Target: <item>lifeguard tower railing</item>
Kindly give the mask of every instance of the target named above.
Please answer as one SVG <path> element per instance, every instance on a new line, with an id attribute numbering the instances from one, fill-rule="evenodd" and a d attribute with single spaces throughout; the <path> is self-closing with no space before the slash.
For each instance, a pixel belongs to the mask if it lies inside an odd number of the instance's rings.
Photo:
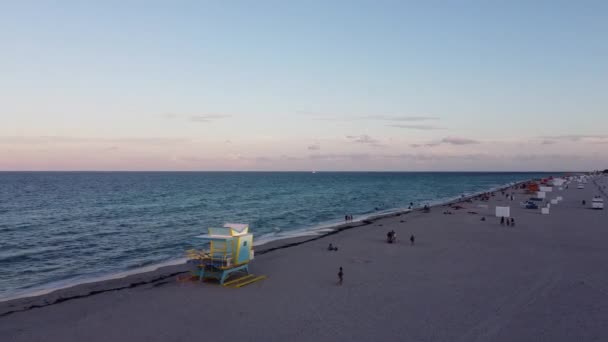
<path id="1" fill-rule="evenodd" d="M 203 249 L 203 253 L 198 259 L 201 264 L 207 265 L 222 269 L 233 267 L 235 263 L 234 261 L 235 247 L 234 239 L 221 237 L 206 236 L 198 238 L 208 240 L 208 245 Z"/>

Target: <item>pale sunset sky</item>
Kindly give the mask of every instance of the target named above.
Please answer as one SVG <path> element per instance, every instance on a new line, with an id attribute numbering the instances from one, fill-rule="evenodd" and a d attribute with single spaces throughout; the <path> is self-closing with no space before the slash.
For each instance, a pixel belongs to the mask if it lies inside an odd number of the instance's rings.
<path id="1" fill-rule="evenodd" d="M 467 171 L 585 170 L 608 168 L 608 1 L 174 1 L 19 1 L 0 1 L 0 170 L 238 170 Z"/>

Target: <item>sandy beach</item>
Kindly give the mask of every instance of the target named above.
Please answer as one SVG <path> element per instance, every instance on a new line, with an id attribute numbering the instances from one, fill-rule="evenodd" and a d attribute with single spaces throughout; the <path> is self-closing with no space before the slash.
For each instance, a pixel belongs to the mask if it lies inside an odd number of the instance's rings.
<path id="1" fill-rule="evenodd" d="M 565 200 L 551 207 L 550 215 L 541 215 L 540 211 L 520 208 L 519 203 L 530 196 L 517 189 L 513 201 L 498 193 L 487 202 L 463 202 L 459 211 L 445 206 L 433 207 L 430 213 L 420 211 L 353 224 L 340 232 L 305 242 L 309 237 L 274 242 L 259 247 L 251 268 L 252 273 L 269 276 L 264 280 L 237 290 L 200 282 L 178 282 L 175 278 L 187 268 L 183 265 L 168 267 L 149 273 L 69 288 L 41 296 L 0 303 L 0 341 L 185 341 L 202 340 L 227 341 L 477 341 L 608 341 L 608 248 L 608 216 L 606 210 L 591 210 L 589 203 L 600 187 L 608 185 L 607 177 L 597 177 L 597 183 L 588 182 L 584 189 L 577 189 L 574 181 L 567 190 L 550 192 L 549 197 L 563 196 Z M 495 205 L 508 205 L 517 225 L 505 226 L 493 215 Z M 397 231 L 398 243 L 386 244 L 386 232 Z M 340 266 L 344 268 L 344 283 L 338 286 L 337 272 Z M 340 247 L 336 253 L 326 250 L 329 242 Z M 411 233 L 416 237 L 415 246 L 408 241 Z"/>

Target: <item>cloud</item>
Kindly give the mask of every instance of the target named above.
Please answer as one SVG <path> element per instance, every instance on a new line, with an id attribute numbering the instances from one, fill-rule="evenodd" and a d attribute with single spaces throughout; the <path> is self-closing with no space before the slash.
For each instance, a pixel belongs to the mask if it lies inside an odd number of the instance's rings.
<path id="1" fill-rule="evenodd" d="M 426 161 L 451 160 L 482 160 L 490 157 L 486 154 L 479 153 L 477 154 L 425 154 L 418 154 L 402 153 L 404 154 L 390 155 L 384 155 L 380 157 L 387 159 L 401 159 L 405 160 Z"/>
<path id="2" fill-rule="evenodd" d="M 295 113 L 301 115 L 309 117 L 316 120 L 333 121 L 370 120 L 400 122 L 412 122 L 435 121 L 440 120 L 440 118 L 435 116 L 415 115 L 384 115 L 380 114 L 376 115 L 367 115 L 324 113 L 301 110 L 296 110 Z M 417 129 L 432 129 L 427 127 L 435 127 L 431 125 L 412 125 L 412 128 Z M 405 129 L 409 127 L 401 127 Z M 440 128 L 432 128 L 436 130 Z M 421 128 L 415 128 L 417 127 L 423 127 Z"/>
<path id="3" fill-rule="evenodd" d="M 189 115 L 184 115 L 172 113 L 166 113 L 162 115 L 166 119 L 174 120 L 175 119 L 182 119 L 187 120 L 193 122 L 203 123 L 207 123 L 222 119 L 231 117 L 231 115 L 223 114 L 213 114 L 193 115 L 187 116 Z"/>
<path id="4" fill-rule="evenodd" d="M 569 135 L 562 135 L 548 136 L 544 136 L 538 137 L 545 140 L 573 141 L 571 142 L 594 140 L 601 140 L 608 139 L 608 135 L 604 134 L 591 135 L 579 134 L 573 134 Z"/>
<path id="5" fill-rule="evenodd" d="M 314 143 L 314 144 L 308 146 L 307 149 L 313 151 L 320 150 L 320 145 L 318 143 Z"/>
<path id="6" fill-rule="evenodd" d="M 355 136 L 350 135 L 346 137 L 346 138 L 352 141 L 352 142 L 366 144 L 375 144 L 379 142 L 379 141 L 367 135 L 363 135 Z"/>
<path id="7" fill-rule="evenodd" d="M 419 144 L 410 144 L 410 147 L 414 148 L 429 147 L 435 147 L 439 146 L 443 144 L 457 145 L 457 146 L 461 145 L 480 144 L 480 142 L 476 140 L 466 138 L 454 137 L 446 137 L 441 140 L 427 143 Z"/>
<path id="8" fill-rule="evenodd" d="M 310 154 L 309 159 L 314 160 L 367 160 L 371 158 L 372 157 L 368 154 L 358 154 L 354 153 L 352 154 L 321 154 L 311 155 Z"/>
<path id="9" fill-rule="evenodd" d="M 435 125 L 423 124 L 389 124 L 391 125 L 387 125 L 387 127 L 393 127 L 405 129 L 424 130 L 440 130 L 445 128 L 443 128 Z"/>
<path id="10" fill-rule="evenodd" d="M 442 144 L 443 143 L 454 145 L 463 145 L 478 144 L 481 142 L 471 139 L 455 137 L 446 137 L 441 140 Z"/>
<path id="11" fill-rule="evenodd" d="M 210 122 L 220 119 L 228 118 L 232 116 L 228 115 L 222 114 L 210 114 L 208 115 L 198 115 L 190 116 L 189 119 L 190 121 L 195 122 L 207 123 Z"/>
<path id="12" fill-rule="evenodd" d="M 345 115 L 337 115 L 333 114 L 316 112 L 304 110 L 296 110 L 295 113 L 302 116 L 305 116 L 314 120 L 331 121 L 346 121 L 351 120 L 353 119 Z"/>
<path id="13" fill-rule="evenodd" d="M 582 160 L 583 156 L 579 155 L 569 154 L 518 154 L 507 157 L 514 161 L 526 162 L 537 161 L 569 161 Z"/>
<path id="14" fill-rule="evenodd" d="M 428 121 L 433 121 L 440 120 L 440 117 L 430 116 L 401 116 L 381 115 L 368 115 L 360 118 L 365 119 L 377 120 L 388 121 L 411 122 Z"/>
<path id="15" fill-rule="evenodd" d="M 293 161 L 302 160 L 302 158 L 298 157 L 290 156 L 286 155 L 282 155 L 278 158 L 281 160 Z"/>
<path id="16" fill-rule="evenodd" d="M 362 144 L 364 144 L 375 147 L 383 147 L 387 145 L 385 145 L 380 143 L 380 141 L 367 135 L 362 135 L 354 136 L 350 135 L 345 137 L 353 143 Z"/>
<path id="17" fill-rule="evenodd" d="M 93 137 L 54 136 L 0 136 L 0 143 L 19 144 L 66 144 L 89 143 L 97 143 L 118 144 L 122 143 L 145 144 L 173 144 L 189 142 L 189 139 L 165 137 L 131 137 L 115 138 Z"/>
<path id="18" fill-rule="evenodd" d="M 425 147 L 435 147 L 440 145 L 440 143 L 428 143 L 424 144 L 410 144 L 410 147 L 416 148 Z"/>

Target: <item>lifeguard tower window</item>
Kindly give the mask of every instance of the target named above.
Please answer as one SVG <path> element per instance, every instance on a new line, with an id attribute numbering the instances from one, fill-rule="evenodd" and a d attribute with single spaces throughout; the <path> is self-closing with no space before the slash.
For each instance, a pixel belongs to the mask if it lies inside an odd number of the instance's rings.
<path id="1" fill-rule="evenodd" d="M 243 244 L 243 246 L 247 246 L 247 241 L 244 241 Z"/>

